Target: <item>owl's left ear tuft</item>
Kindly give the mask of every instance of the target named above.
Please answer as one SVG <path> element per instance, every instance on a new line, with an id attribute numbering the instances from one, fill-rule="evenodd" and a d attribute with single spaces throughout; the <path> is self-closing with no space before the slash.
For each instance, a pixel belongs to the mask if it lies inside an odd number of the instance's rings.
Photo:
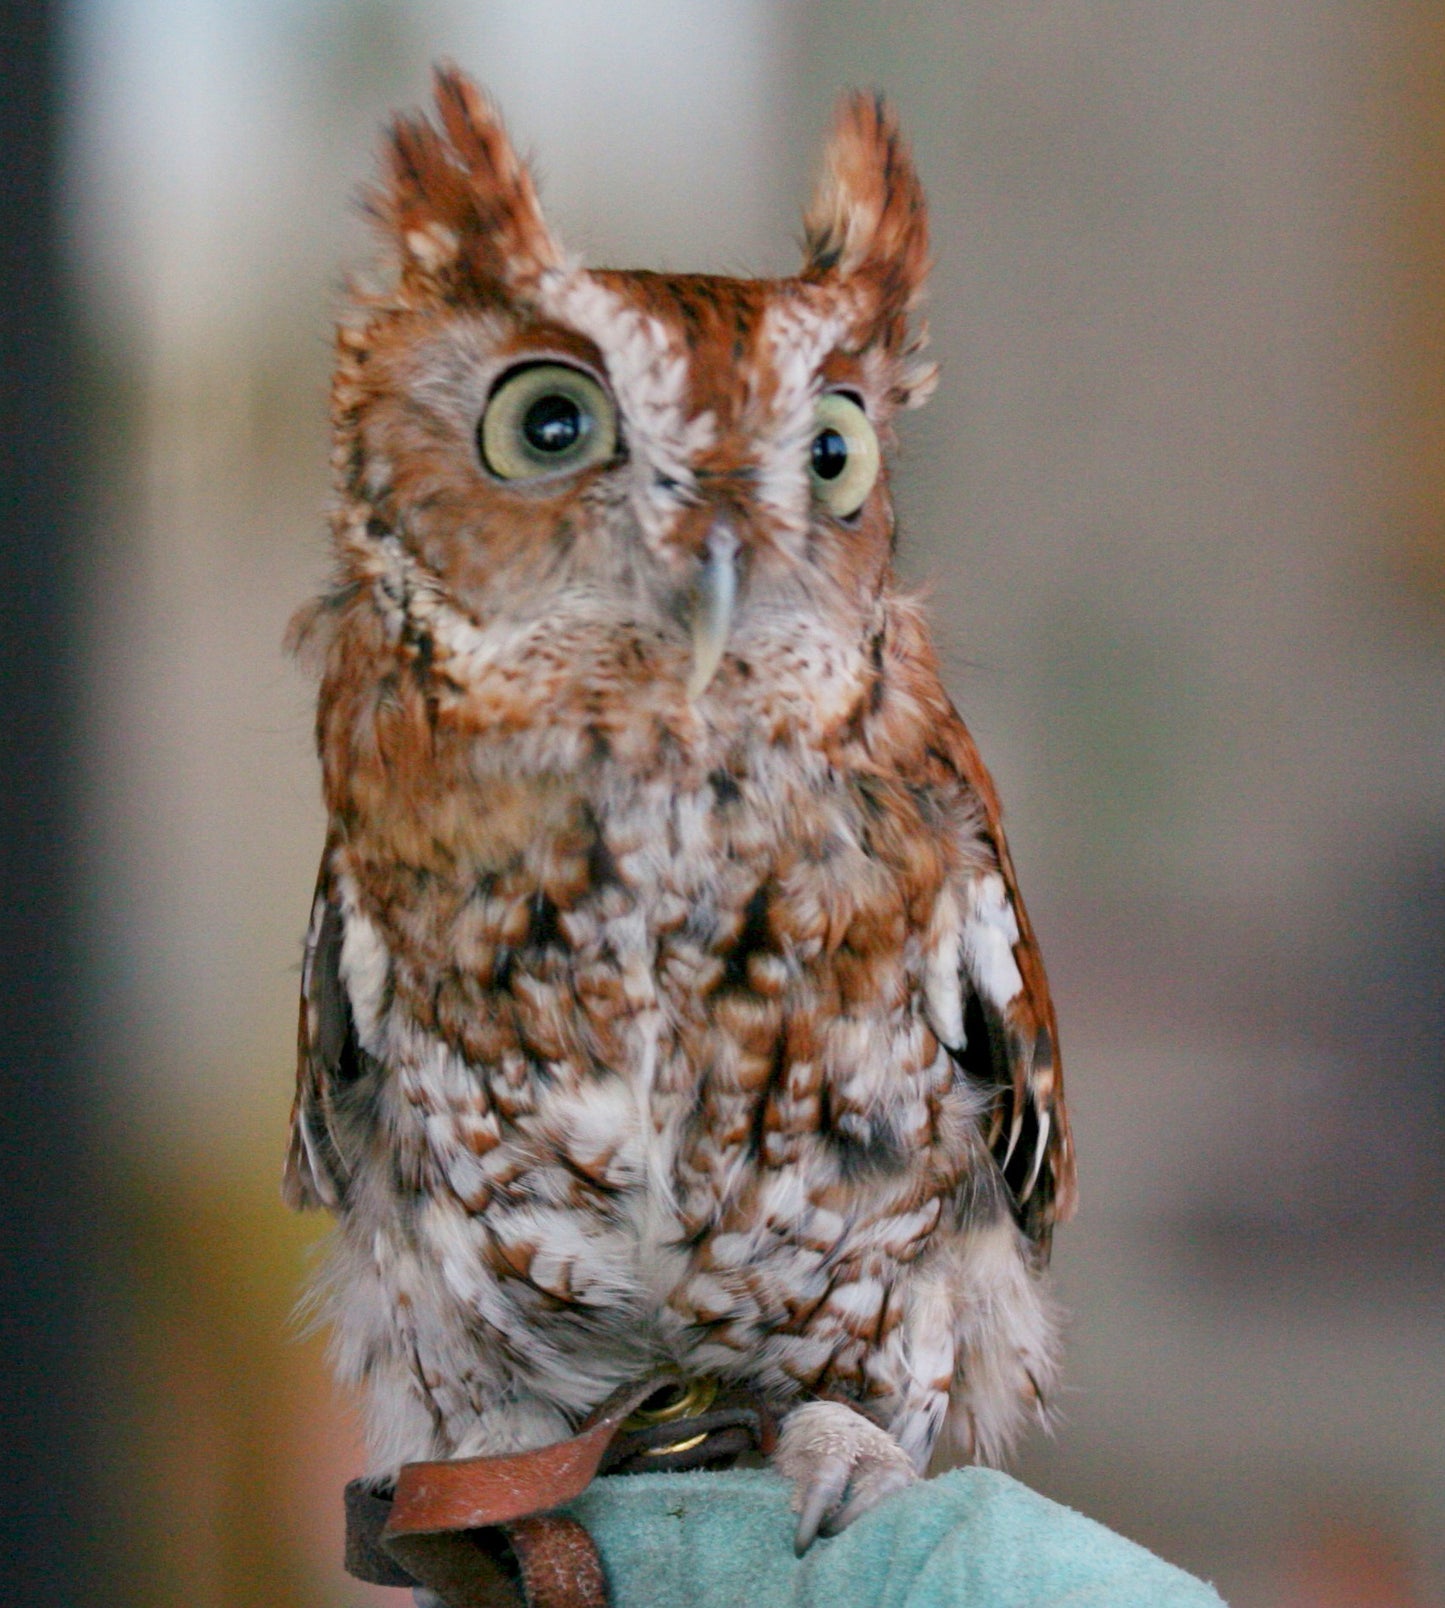
<path id="1" fill-rule="evenodd" d="M 840 100 L 820 179 L 805 215 L 805 280 L 845 283 L 858 289 L 869 342 L 881 341 L 893 352 L 900 353 L 909 345 L 908 315 L 919 303 L 929 266 L 926 201 L 907 146 L 893 113 L 881 96 L 854 92 Z"/>
<path id="2" fill-rule="evenodd" d="M 436 124 L 421 116 L 399 117 L 393 125 L 387 147 L 385 184 L 368 197 L 368 207 L 399 250 L 404 277 L 447 286 L 468 280 L 480 288 L 526 289 L 543 271 L 561 264 L 562 255 L 544 220 L 530 173 L 515 153 L 496 110 L 470 80 L 453 66 L 438 66 L 435 81 Z"/>

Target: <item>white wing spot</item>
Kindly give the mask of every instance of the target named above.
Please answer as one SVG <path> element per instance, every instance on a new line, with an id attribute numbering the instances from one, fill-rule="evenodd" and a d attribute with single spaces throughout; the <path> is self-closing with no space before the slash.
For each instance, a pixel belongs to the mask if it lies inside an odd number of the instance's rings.
<path id="1" fill-rule="evenodd" d="M 969 911 L 964 923 L 962 941 L 965 966 L 976 987 L 987 1002 L 1002 1011 L 1022 992 L 1024 983 L 1012 950 L 1019 938 L 1019 929 L 1002 876 L 993 872 L 976 880 L 970 890 Z"/>

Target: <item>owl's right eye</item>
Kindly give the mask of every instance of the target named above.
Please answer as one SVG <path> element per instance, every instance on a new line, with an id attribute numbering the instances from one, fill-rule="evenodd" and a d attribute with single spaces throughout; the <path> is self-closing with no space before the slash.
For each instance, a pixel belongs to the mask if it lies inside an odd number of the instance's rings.
<path id="1" fill-rule="evenodd" d="M 617 410 L 600 384 L 585 372 L 562 364 L 541 362 L 514 369 L 502 377 L 490 397 L 476 433 L 483 465 L 498 479 L 520 481 L 573 472 L 611 460 L 618 450 Z"/>

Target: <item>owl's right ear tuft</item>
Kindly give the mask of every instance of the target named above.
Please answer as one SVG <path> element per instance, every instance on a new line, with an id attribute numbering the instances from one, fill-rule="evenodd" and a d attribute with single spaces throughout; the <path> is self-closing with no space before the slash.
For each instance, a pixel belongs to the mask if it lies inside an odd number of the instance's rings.
<path id="1" fill-rule="evenodd" d="M 560 265 L 563 257 L 544 220 L 530 173 L 515 153 L 495 108 L 468 78 L 452 65 L 441 65 L 435 73 L 436 124 L 421 115 L 397 117 L 386 146 L 384 183 L 367 196 L 367 207 L 399 251 L 404 279 L 456 289 L 469 283 L 482 292 L 525 290 L 546 270 Z"/>

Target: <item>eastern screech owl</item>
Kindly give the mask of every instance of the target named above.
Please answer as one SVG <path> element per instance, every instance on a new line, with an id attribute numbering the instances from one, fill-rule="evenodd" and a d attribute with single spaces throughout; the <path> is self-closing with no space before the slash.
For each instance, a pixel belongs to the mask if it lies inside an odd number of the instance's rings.
<path id="1" fill-rule="evenodd" d="M 367 1391 L 372 1473 L 381 1478 L 405 1461 L 520 1450 L 565 1437 L 609 1392 L 657 1367 L 755 1384 L 787 1414 L 776 1464 L 795 1481 L 804 1537 L 841 1524 L 923 1470 L 946 1428 L 956 1455 L 996 1458 L 1054 1379 L 1055 1328 L 1041 1280 L 1053 1225 L 1071 1211 L 1075 1183 L 1050 1000 L 985 769 L 946 694 L 918 606 L 896 588 L 887 465 L 894 416 L 933 387 L 911 319 L 928 266 L 924 196 L 891 114 L 871 97 L 843 101 L 808 215 L 802 273 L 780 281 L 582 269 L 561 253 L 494 112 L 464 77 L 438 73 L 437 120 L 399 119 L 371 206 L 395 269 L 387 289 L 354 293 L 340 330 L 334 391 L 335 585 L 297 621 L 324 664 L 317 725 L 329 829 L 307 941 L 287 1200 L 338 1213 L 326 1292 L 340 1372 Z"/>

